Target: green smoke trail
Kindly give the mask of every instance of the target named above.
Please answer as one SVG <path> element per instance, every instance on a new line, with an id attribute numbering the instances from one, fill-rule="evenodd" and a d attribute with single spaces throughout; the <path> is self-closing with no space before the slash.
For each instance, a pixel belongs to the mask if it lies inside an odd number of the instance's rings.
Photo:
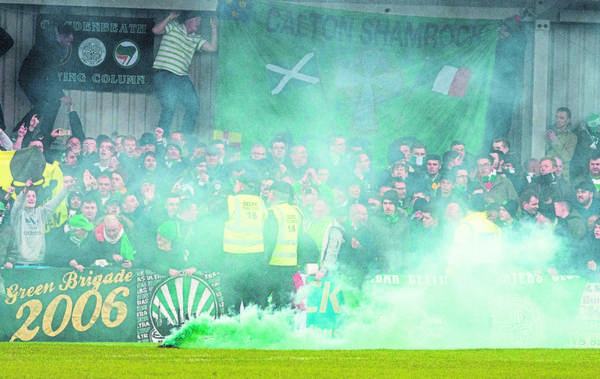
<path id="1" fill-rule="evenodd" d="M 323 330 L 313 327 L 298 327 L 299 311 L 288 309 L 276 311 L 247 307 L 241 315 L 216 319 L 205 317 L 189 321 L 167 338 L 163 345 L 184 348 L 278 349 L 420 349 L 546 347 L 552 348 L 574 346 L 573 335 L 583 338 L 592 338 L 584 324 L 600 318 L 592 304 L 587 307 L 591 313 L 582 317 L 579 303 L 585 288 L 588 296 L 592 293 L 586 280 L 576 275 L 550 275 L 534 268 L 544 266 L 562 246 L 545 231 L 528 231 L 529 243 L 517 241 L 502 247 L 506 251 L 498 262 L 493 262 L 483 270 L 477 265 L 465 268 L 463 275 L 408 275 L 395 282 L 374 279 L 364 285 L 361 292 L 345 287 L 342 317 L 337 330 Z M 473 246 L 471 254 L 480 255 L 485 246 Z M 466 275 L 473 267 L 479 271 Z"/>

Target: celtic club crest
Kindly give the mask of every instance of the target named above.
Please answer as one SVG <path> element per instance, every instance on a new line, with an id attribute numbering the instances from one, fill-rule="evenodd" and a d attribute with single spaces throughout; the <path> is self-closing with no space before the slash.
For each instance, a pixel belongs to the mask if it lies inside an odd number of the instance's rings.
<path id="1" fill-rule="evenodd" d="M 101 64 L 105 60 L 106 54 L 106 48 L 103 42 L 96 38 L 88 38 L 81 43 L 78 50 L 78 56 L 82 63 L 89 67 L 95 67 Z"/>

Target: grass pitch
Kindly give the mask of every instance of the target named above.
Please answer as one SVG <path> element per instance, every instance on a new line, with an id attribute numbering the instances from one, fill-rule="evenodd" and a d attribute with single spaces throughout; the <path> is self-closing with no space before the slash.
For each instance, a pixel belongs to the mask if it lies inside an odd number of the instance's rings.
<path id="1" fill-rule="evenodd" d="M 595 350 L 549 349 L 461 350 L 298 350 L 292 351 L 268 350 L 160 349 L 157 344 L 142 343 L 120 344 L 60 343 L 0 343 L 1 377 L 43 377 L 47 378 L 68 377 L 88 378 L 93 377 L 166 377 L 181 378 L 194 376 L 205 377 L 246 377 L 263 378 L 282 377 L 327 378 L 366 377 L 576 377 L 598 377 L 600 372 L 598 366 L 600 351 Z"/>

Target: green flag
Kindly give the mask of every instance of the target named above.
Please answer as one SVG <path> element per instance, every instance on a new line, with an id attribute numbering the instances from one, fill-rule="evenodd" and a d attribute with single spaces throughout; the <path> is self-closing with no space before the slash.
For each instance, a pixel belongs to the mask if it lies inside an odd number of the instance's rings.
<path id="1" fill-rule="evenodd" d="M 349 137 L 361 136 L 370 140 L 377 158 L 384 158 L 390 142 L 399 137 L 415 136 L 426 144 L 430 152 L 444 153 L 454 139 L 464 140 L 469 151 L 478 151 L 481 147 L 497 35 L 494 21 L 421 18 L 345 11 L 260 1 L 234 2 L 221 3 L 221 29 L 216 110 L 216 129 L 242 133 L 242 142 L 246 150 L 256 142 L 267 143 L 276 133 L 289 132 L 295 137 L 307 136 L 324 137 L 333 132 Z"/>

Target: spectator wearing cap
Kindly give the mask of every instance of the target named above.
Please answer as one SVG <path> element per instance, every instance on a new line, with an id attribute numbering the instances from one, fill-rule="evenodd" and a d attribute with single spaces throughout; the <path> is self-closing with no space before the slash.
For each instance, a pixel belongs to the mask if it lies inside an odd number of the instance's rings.
<path id="1" fill-rule="evenodd" d="M 373 230 L 376 236 L 375 241 L 377 246 L 377 250 L 382 257 L 383 261 L 381 265 L 388 272 L 400 273 L 408 271 L 408 262 L 407 255 L 409 250 L 408 248 L 409 226 L 406 212 L 399 205 L 399 198 L 396 190 L 389 190 L 383 193 L 380 205 L 380 210 L 373 219 Z"/>
<path id="2" fill-rule="evenodd" d="M 152 133 L 148 132 L 144 132 L 141 136 L 138 142 L 138 144 L 142 150 L 142 154 L 146 153 L 147 152 L 157 153 L 156 148 L 157 141 L 156 140 L 156 136 Z"/>
<path id="3" fill-rule="evenodd" d="M 47 264 L 54 267 L 72 267 L 81 272 L 87 267 L 93 263 L 93 258 L 91 248 L 92 239 L 90 233 L 94 228 L 94 224 L 89 221 L 81 214 L 76 214 L 70 218 L 65 228 L 65 231 L 60 233 L 52 243 L 49 243 L 49 249 L 47 257 Z"/>
<path id="4" fill-rule="evenodd" d="M 430 192 L 428 188 L 424 188 L 415 188 L 411 195 L 411 203 L 407 211 L 409 218 L 413 219 L 415 218 L 420 220 L 422 217 L 422 213 L 420 213 L 425 206 L 429 207 L 430 197 Z"/>

